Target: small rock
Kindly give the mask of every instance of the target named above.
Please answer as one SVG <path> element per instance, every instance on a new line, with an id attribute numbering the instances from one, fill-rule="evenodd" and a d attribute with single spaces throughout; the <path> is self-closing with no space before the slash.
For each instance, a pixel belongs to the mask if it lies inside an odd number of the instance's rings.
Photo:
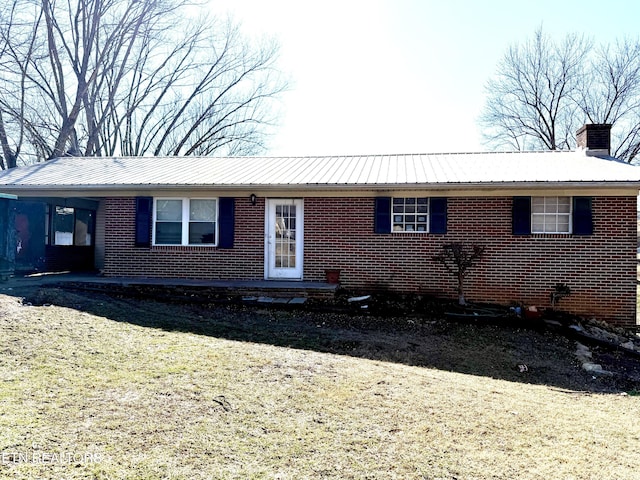
<path id="1" fill-rule="evenodd" d="M 562 327 L 562 323 L 558 321 L 549 319 L 544 319 L 544 323 L 549 326 L 552 327 L 558 328 Z"/>
<path id="2" fill-rule="evenodd" d="M 294 305 L 301 305 L 305 303 L 307 299 L 303 297 L 298 297 L 291 299 L 289 302 L 289 304 Z"/>
<path id="3" fill-rule="evenodd" d="M 635 350 L 636 348 L 636 347 L 633 341 L 629 341 L 625 343 L 622 343 L 620 346 L 627 349 L 631 350 Z"/>
<path id="4" fill-rule="evenodd" d="M 615 334 L 598 327 L 592 327 L 591 332 L 593 334 L 601 339 L 616 343 L 619 343 L 619 337 Z"/>
<path id="5" fill-rule="evenodd" d="M 604 370 L 600 364 L 590 363 L 591 362 L 586 362 L 582 364 L 582 368 L 588 372 L 598 375 L 611 376 L 613 375 L 613 373 L 609 371 Z"/>
<path id="6" fill-rule="evenodd" d="M 350 297 L 347 301 L 350 303 L 355 302 L 359 302 L 367 300 L 371 298 L 371 295 L 367 295 L 363 296 L 355 297 Z"/>
<path id="7" fill-rule="evenodd" d="M 576 345 L 576 356 L 581 360 L 585 361 L 592 358 L 592 353 L 588 347 L 578 342 Z"/>

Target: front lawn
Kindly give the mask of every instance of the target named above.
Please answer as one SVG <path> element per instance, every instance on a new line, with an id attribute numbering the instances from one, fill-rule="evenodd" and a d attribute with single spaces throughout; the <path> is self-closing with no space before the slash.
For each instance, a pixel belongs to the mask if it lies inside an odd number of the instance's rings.
<path id="1" fill-rule="evenodd" d="M 367 329 L 367 318 L 236 308 L 201 308 L 45 290 L 37 296 L 43 306 L 25 305 L 16 297 L 0 296 L 0 475 L 7 478 L 124 479 L 315 479 L 319 478 L 388 479 L 637 479 L 640 438 L 640 397 L 618 393 L 609 379 L 593 378 L 581 370 L 573 357 L 574 344 L 565 339 L 525 330 L 396 318 L 397 328 Z M 527 364 L 527 372 L 518 371 L 517 364 Z"/>

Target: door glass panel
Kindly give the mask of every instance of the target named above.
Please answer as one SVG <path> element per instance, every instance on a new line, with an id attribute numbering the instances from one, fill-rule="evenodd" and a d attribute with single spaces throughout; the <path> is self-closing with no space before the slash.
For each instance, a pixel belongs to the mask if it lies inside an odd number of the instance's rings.
<path id="1" fill-rule="evenodd" d="M 56 214 L 54 218 L 54 239 L 55 245 L 73 245 L 74 218 L 74 208 L 68 207 L 56 206 L 55 209 Z"/>
<path id="2" fill-rule="evenodd" d="M 276 205 L 275 232 L 275 268 L 296 268 L 296 207 L 292 205 Z"/>
<path id="3" fill-rule="evenodd" d="M 93 212 L 88 210 L 76 209 L 75 218 L 74 245 L 88 246 L 92 245 L 92 238 L 94 226 Z"/>

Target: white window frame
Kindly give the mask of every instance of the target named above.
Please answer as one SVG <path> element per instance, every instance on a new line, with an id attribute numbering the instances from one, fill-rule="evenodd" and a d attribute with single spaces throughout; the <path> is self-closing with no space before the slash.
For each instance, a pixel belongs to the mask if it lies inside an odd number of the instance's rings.
<path id="1" fill-rule="evenodd" d="M 154 197 L 153 204 L 152 246 L 181 246 L 204 247 L 217 247 L 219 240 L 219 197 Z M 190 207 L 191 200 L 215 200 L 216 204 L 215 222 L 215 227 L 214 231 L 215 239 L 215 243 L 199 243 L 193 244 L 189 243 Z M 181 243 L 156 243 L 157 205 L 158 201 L 164 201 L 171 200 L 181 201 L 182 212 L 181 219 Z"/>
<path id="2" fill-rule="evenodd" d="M 531 234 L 571 234 L 573 230 L 573 198 L 570 196 L 536 196 L 531 198 Z M 559 212 L 557 208 L 559 198 L 568 199 L 568 212 Z M 546 231 L 545 227 L 547 223 L 546 221 L 547 217 L 555 217 L 556 228 L 552 231 Z M 544 212 L 534 212 L 534 203 L 536 199 L 545 201 L 543 205 Z M 567 217 L 567 222 L 566 223 L 568 228 L 566 231 L 558 229 L 558 219 L 561 217 Z M 542 230 L 535 228 L 536 222 L 534 221 L 534 217 L 542 217 Z M 556 211 L 551 211 L 552 204 L 547 205 L 547 200 L 550 200 L 555 198 Z"/>
<path id="3" fill-rule="evenodd" d="M 429 197 L 391 197 L 391 233 L 402 233 L 417 234 L 429 233 L 430 229 L 430 201 Z M 395 212 L 396 200 L 403 200 L 403 206 L 406 210 L 408 198 L 415 200 L 416 212 Z M 426 212 L 418 212 L 418 199 L 426 199 Z M 414 221 L 410 222 L 407 222 L 406 217 L 412 215 L 416 217 Z M 412 231 L 406 229 L 407 224 L 411 224 L 415 227 Z M 417 218 L 418 216 L 424 216 L 425 220 L 419 222 Z M 424 224 L 425 230 L 419 230 L 420 224 Z M 403 229 L 396 229 L 399 223 L 403 225 Z M 402 219 L 397 221 L 397 217 L 402 217 Z"/>

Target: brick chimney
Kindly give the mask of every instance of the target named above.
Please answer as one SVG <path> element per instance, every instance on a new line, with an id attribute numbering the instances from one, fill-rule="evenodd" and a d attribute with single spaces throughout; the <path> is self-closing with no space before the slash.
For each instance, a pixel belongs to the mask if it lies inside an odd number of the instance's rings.
<path id="1" fill-rule="evenodd" d="M 577 148 L 585 150 L 587 155 L 597 156 L 598 155 L 610 156 L 610 140 L 611 124 L 586 124 L 577 131 L 576 136 Z"/>

